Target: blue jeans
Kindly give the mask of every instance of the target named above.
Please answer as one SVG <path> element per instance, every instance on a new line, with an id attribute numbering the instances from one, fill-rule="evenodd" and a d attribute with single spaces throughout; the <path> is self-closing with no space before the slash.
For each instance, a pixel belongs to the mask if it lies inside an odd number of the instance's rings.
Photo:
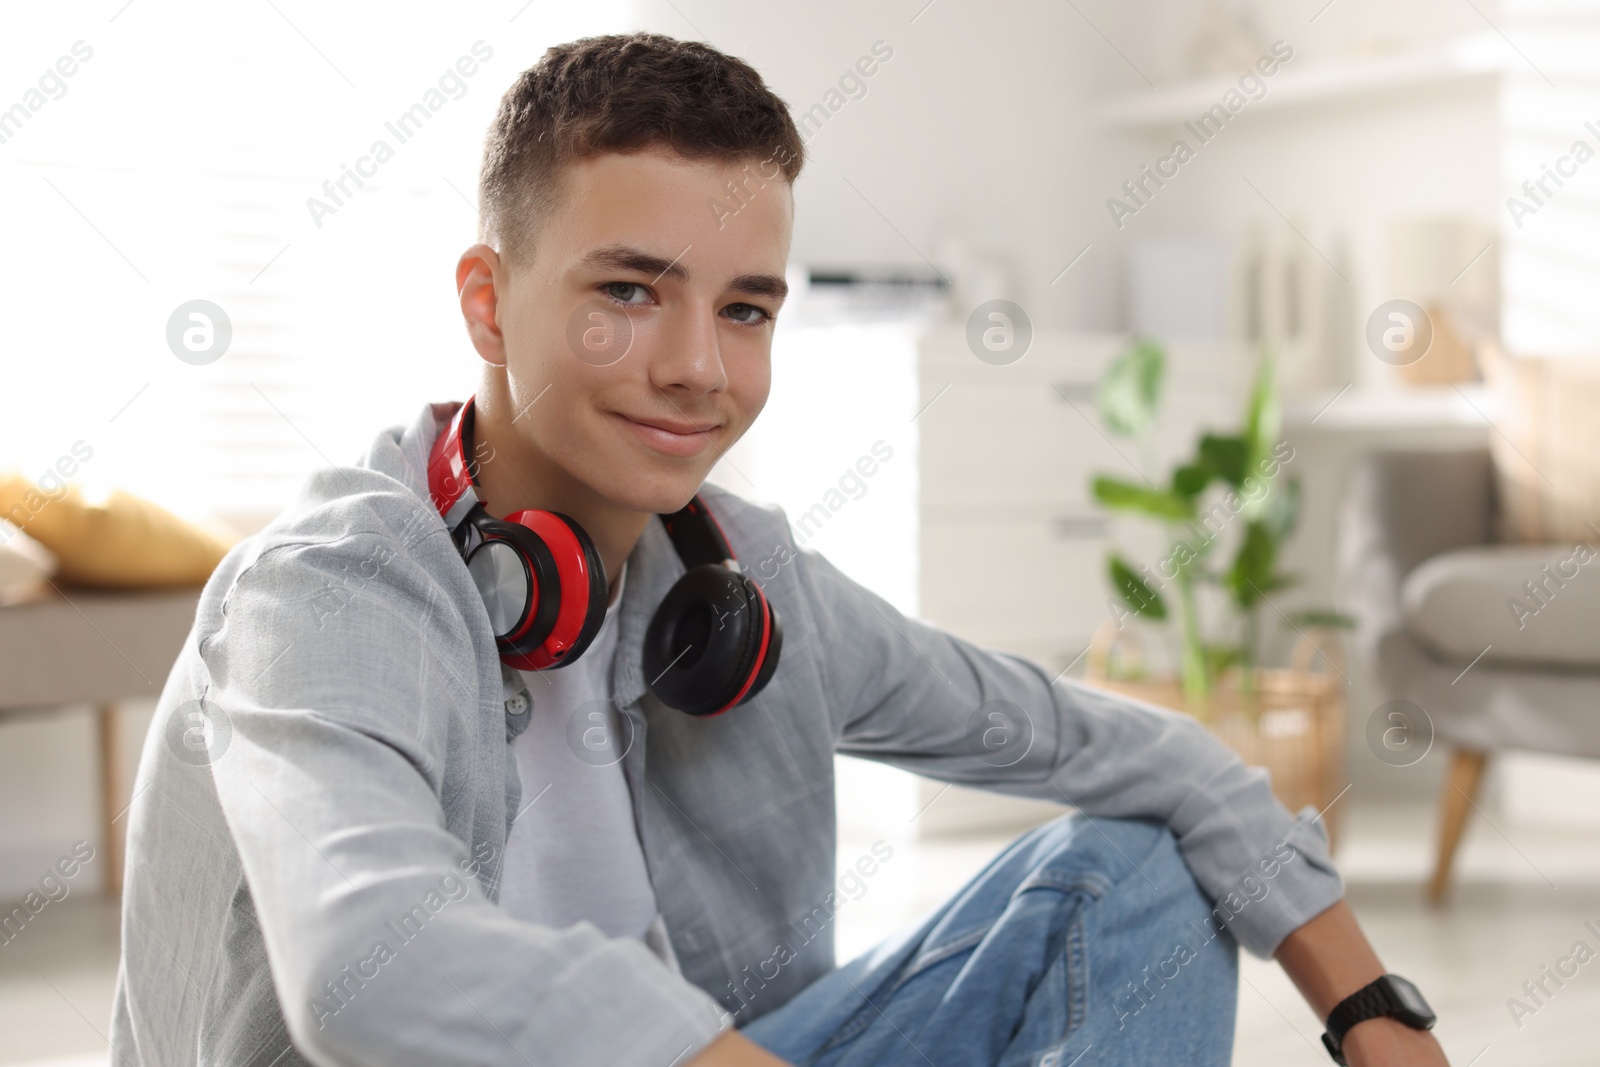
<path id="1" fill-rule="evenodd" d="M 979 1067 L 1063 1067 L 1114 1064 L 1228 1065 L 1231 1058 L 1238 979 L 1237 943 L 1211 916 L 1212 904 L 1196 885 L 1165 826 L 1141 820 L 1093 819 L 1070 813 L 1023 834 L 927 920 L 821 977 L 782 1006 L 742 1027 L 745 1036 L 798 1067 Z"/>

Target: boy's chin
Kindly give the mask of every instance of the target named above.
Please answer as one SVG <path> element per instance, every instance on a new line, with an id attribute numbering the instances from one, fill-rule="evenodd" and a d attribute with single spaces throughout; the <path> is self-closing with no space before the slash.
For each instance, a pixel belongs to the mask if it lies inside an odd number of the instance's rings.
<path id="1" fill-rule="evenodd" d="M 630 472 L 617 479 L 604 495 L 612 504 L 636 511 L 654 514 L 669 514 L 682 509 L 693 497 L 703 483 L 705 477 L 693 474 L 678 474 L 668 477 L 658 475 L 646 477 L 639 472 Z"/>

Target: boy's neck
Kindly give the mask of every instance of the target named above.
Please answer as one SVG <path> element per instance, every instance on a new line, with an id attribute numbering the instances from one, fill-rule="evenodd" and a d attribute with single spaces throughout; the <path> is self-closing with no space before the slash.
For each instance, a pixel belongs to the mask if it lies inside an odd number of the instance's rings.
<path id="1" fill-rule="evenodd" d="M 589 534 L 601 556 L 611 595 L 616 591 L 616 580 L 652 514 L 614 506 L 552 461 L 513 425 L 516 414 L 504 382 L 487 374 L 476 395 L 472 446 L 480 458 L 477 471 L 478 493 L 491 517 L 501 518 L 525 508 L 560 512 L 575 520 Z"/>

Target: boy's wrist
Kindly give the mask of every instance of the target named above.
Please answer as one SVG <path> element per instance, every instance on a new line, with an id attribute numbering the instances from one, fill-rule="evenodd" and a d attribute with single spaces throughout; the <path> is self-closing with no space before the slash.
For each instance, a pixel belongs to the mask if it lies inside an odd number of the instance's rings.
<path id="1" fill-rule="evenodd" d="M 1369 1019 L 1350 1028 L 1341 1044 L 1341 1048 L 1351 1067 L 1438 1067 L 1448 1063 L 1433 1032 L 1413 1029 L 1395 1019 L 1386 1016 Z"/>
<path id="2" fill-rule="evenodd" d="M 1341 900 L 1286 936 L 1274 956 L 1284 968 L 1319 1019 L 1323 1022 L 1340 1002 L 1386 973 L 1381 961 L 1370 946 L 1347 905 Z"/>
<path id="3" fill-rule="evenodd" d="M 728 1030 L 707 1046 L 694 1058 L 688 1062 L 687 1067 L 790 1067 L 787 1063 L 735 1030 Z"/>

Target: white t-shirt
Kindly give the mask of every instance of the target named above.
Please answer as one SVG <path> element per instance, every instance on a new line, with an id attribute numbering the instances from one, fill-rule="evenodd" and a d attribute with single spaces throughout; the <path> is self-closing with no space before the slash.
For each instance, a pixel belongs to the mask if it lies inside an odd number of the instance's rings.
<path id="1" fill-rule="evenodd" d="M 532 700 L 531 723 L 511 744 L 521 783 L 520 811 L 509 830 L 500 893 L 501 907 L 518 919 L 561 929 L 587 919 L 607 935 L 639 937 L 675 968 L 640 845 L 622 759 L 630 743 L 625 720 L 612 704 L 611 678 L 617 643 L 617 616 L 627 572 L 624 564 L 603 623 L 591 646 L 574 663 L 555 670 L 521 672 Z"/>

